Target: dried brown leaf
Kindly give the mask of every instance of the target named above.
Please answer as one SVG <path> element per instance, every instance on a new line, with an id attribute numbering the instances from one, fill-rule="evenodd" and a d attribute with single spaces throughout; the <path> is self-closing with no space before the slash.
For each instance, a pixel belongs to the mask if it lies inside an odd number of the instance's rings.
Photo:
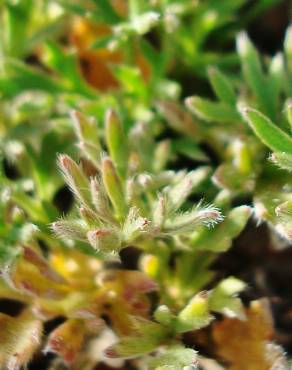
<path id="1" fill-rule="evenodd" d="M 30 311 L 26 310 L 17 317 L 12 317 L 3 313 L 0 313 L 0 369 L 17 370 L 28 363 L 39 345 L 42 334 L 42 324 L 40 320 L 36 319 Z"/>
<path id="2" fill-rule="evenodd" d="M 271 314 L 266 300 L 253 301 L 248 309 L 246 309 L 246 320 L 242 320 L 235 318 L 225 318 L 220 322 L 216 322 L 213 327 L 213 337 L 217 347 L 217 354 L 229 365 L 228 369 L 233 370 L 286 370 L 286 361 L 280 346 L 275 345 L 271 342 L 274 334 L 273 322 Z"/>

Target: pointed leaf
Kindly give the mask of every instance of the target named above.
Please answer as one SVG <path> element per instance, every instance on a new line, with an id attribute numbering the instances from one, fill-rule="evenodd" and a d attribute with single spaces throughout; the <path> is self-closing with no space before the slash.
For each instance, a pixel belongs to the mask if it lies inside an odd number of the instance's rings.
<path id="1" fill-rule="evenodd" d="M 109 157 L 105 157 L 102 161 L 102 177 L 104 186 L 109 197 L 117 214 L 118 218 L 122 218 L 125 216 L 127 208 L 126 203 L 123 187 L 120 179 L 115 168 L 113 163 Z"/>
<path id="2" fill-rule="evenodd" d="M 91 198 L 89 188 L 89 182 L 82 170 L 73 159 L 72 159 L 67 155 L 60 154 L 58 158 L 58 163 L 63 175 L 65 180 L 74 194 L 80 202 L 80 203 L 85 205 L 90 208 L 91 202 Z"/>
<path id="3" fill-rule="evenodd" d="M 247 82 L 254 93 L 259 103 L 260 107 L 269 117 L 274 118 L 275 111 L 274 98 L 273 92 L 270 88 L 267 81 L 262 69 L 261 62 L 257 51 L 249 39 L 247 34 L 245 32 L 241 32 L 237 38 L 237 48 L 241 61 L 244 75 Z"/>
<path id="4" fill-rule="evenodd" d="M 228 317 L 233 317 L 244 318 L 244 313 L 243 304 L 237 296 L 240 292 L 244 290 L 245 284 L 241 281 L 233 277 L 230 277 L 220 282 L 211 292 L 209 302 L 210 310 L 221 313 Z"/>
<path id="5" fill-rule="evenodd" d="M 116 166 L 118 173 L 121 177 L 121 178 L 125 178 L 127 170 L 128 153 L 127 146 L 126 137 L 124 132 L 124 128 L 122 127 L 122 123 L 116 112 L 111 109 L 107 111 L 105 121 L 106 128 L 105 130 L 107 145 L 111 158 Z"/>
<path id="6" fill-rule="evenodd" d="M 219 70 L 213 67 L 208 69 L 209 78 L 213 89 L 219 99 L 229 105 L 235 106 L 236 102 L 236 95 L 232 86 L 230 82 L 226 76 Z"/>
<path id="7" fill-rule="evenodd" d="M 224 102 L 215 102 L 196 96 L 186 98 L 185 102 L 188 108 L 195 114 L 200 118 L 206 121 L 210 122 L 227 123 L 231 123 L 240 121 L 240 117 L 235 108 L 232 107 Z"/>
<path id="8" fill-rule="evenodd" d="M 209 250 L 216 252 L 220 252 L 228 250 L 231 245 L 233 239 L 242 231 L 246 224 L 251 214 L 251 208 L 247 206 L 240 206 L 231 210 L 227 215 L 223 221 L 212 229 L 203 229 L 194 233 L 192 236 L 191 245 L 194 248 Z"/>
<path id="9" fill-rule="evenodd" d="M 288 154 L 292 154 L 292 138 L 288 136 L 285 132 L 280 129 L 268 118 L 257 110 L 247 107 L 242 108 L 242 112 L 243 116 L 250 126 L 261 140 L 266 145 L 272 150 L 276 152 L 284 152 Z"/>

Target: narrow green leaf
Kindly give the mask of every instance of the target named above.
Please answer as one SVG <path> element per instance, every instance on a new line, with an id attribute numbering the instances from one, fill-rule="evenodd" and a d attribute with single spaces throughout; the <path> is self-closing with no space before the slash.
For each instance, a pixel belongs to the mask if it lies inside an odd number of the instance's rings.
<path id="1" fill-rule="evenodd" d="M 42 90 L 50 93 L 55 95 L 57 93 L 62 92 L 66 90 L 63 86 L 49 75 L 39 71 L 35 68 L 30 67 L 18 60 L 13 59 L 9 59 L 4 61 L 5 69 L 7 76 L 0 78 L 0 85 L 1 93 L 9 96 L 13 96 L 24 91 L 29 90 Z"/>
<path id="2" fill-rule="evenodd" d="M 257 51 L 245 32 L 243 32 L 238 35 L 237 40 L 237 48 L 241 61 L 242 65 L 243 73 L 248 84 L 256 96 L 261 109 L 270 117 L 274 118 L 275 114 L 274 93 L 269 86 L 268 82 L 263 72 L 260 59 Z"/>
<path id="3" fill-rule="evenodd" d="M 142 75 L 138 67 L 118 64 L 116 64 L 111 66 L 114 74 L 117 79 L 121 84 L 125 92 L 126 93 L 140 96 L 143 100 L 148 98 L 148 90 Z"/>
<path id="4" fill-rule="evenodd" d="M 93 1 L 98 8 L 98 12 L 96 13 L 100 16 L 101 15 L 105 22 L 110 24 L 114 24 L 120 21 L 121 19 L 120 17 L 115 11 L 109 0 L 93 0 Z"/>
<path id="5" fill-rule="evenodd" d="M 228 123 L 232 123 L 240 121 L 240 117 L 236 109 L 227 104 L 223 102 L 214 102 L 197 96 L 193 96 L 186 99 L 185 103 L 188 108 L 195 114 L 200 118 L 204 120 L 209 122 Z"/>
<path id="6" fill-rule="evenodd" d="M 57 72 L 59 79 L 66 90 L 72 91 L 92 98 L 96 96 L 96 92 L 87 84 L 82 75 L 78 63 L 77 56 L 69 52 L 62 49 L 57 43 L 50 41 L 43 45 L 42 61 L 50 68 Z"/>
<path id="7" fill-rule="evenodd" d="M 239 235 L 245 226 L 251 214 L 251 208 L 247 206 L 240 206 L 231 210 L 227 215 L 223 221 L 212 229 L 204 229 L 195 232 L 192 236 L 191 244 L 193 248 L 213 251 L 214 252 L 220 252 L 228 250 L 231 247 L 232 239 Z"/>
<path id="8" fill-rule="evenodd" d="M 6 56 L 11 56 L 16 57 L 20 56 L 26 51 L 28 30 L 32 11 L 31 7 L 33 3 L 30 1 L 21 1 L 14 3 L 6 2 L 5 6 L 1 11 L 3 12 L 2 17 L 4 25 L 4 32 L 5 36 L 3 40 L 5 44 L 4 46 L 8 55 Z"/>
<path id="9" fill-rule="evenodd" d="M 115 111 L 111 109 L 109 109 L 106 114 L 105 123 L 106 128 L 105 132 L 107 145 L 112 159 L 116 166 L 118 173 L 123 180 L 126 177 L 128 157 L 127 143 L 126 138 L 122 124 L 120 119 Z"/>
<path id="10" fill-rule="evenodd" d="M 124 218 L 127 209 L 125 199 L 125 197 L 122 184 L 113 163 L 109 157 L 104 157 L 102 163 L 102 177 L 104 186 L 109 197 L 113 205 L 113 206 L 117 213 L 118 218 Z"/>
<path id="11" fill-rule="evenodd" d="M 90 208 L 91 204 L 91 196 L 89 188 L 89 182 L 82 170 L 77 164 L 76 162 L 66 155 L 59 155 L 58 160 L 59 167 L 63 174 L 65 180 L 74 194 L 80 202 L 80 203 L 85 205 Z"/>
<path id="12" fill-rule="evenodd" d="M 155 104 L 159 113 L 167 122 L 170 127 L 174 130 L 180 133 L 185 134 L 183 135 L 191 138 L 196 142 L 202 137 L 201 127 L 195 122 L 191 114 L 179 105 L 171 101 L 163 100 L 165 101 L 159 101 Z"/>
<path id="13" fill-rule="evenodd" d="M 210 172 L 210 168 L 205 166 L 204 167 L 200 167 L 184 175 L 183 178 L 166 192 L 166 195 L 169 202 L 168 207 L 168 212 L 172 213 L 179 209 L 183 204 L 195 188 L 199 186 L 202 182 L 206 180 Z"/>
<path id="14" fill-rule="evenodd" d="M 93 117 L 88 118 L 80 112 L 74 110 L 69 113 L 74 124 L 74 128 L 77 136 L 79 140 L 79 147 L 83 152 L 86 157 L 98 168 L 100 167 L 101 145 L 99 140 L 98 129 L 96 121 Z"/>
<path id="15" fill-rule="evenodd" d="M 107 197 L 105 191 L 103 184 L 96 178 L 91 178 L 90 183 L 91 197 L 92 195 L 92 202 L 95 208 L 98 215 L 102 220 L 107 222 L 111 224 L 115 224 L 115 221 L 111 210 L 109 206 L 109 202 Z"/>
<path id="16" fill-rule="evenodd" d="M 284 88 L 285 68 L 283 54 L 281 53 L 277 53 L 272 59 L 269 68 L 269 73 L 270 81 L 269 85 L 274 97 L 274 103 L 276 107 L 278 102 L 280 91 Z"/>
<path id="17" fill-rule="evenodd" d="M 210 160 L 209 159 L 205 152 L 191 139 L 187 137 L 182 137 L 184 138 L 174 139 L 171 142 L 173 151 L 176 153 L 181 154 L 187 157 L 196 161 L 208 162 Z"/>
<path id="18" fill-rule="evenodd" d="M 76 241 L 76 240 L 81 241 L 87 241 L 86 237 L 87 229 L 83 222 L 73 220 L 61 219 L 51 224 L 51 227 L 52 231 L 59 237 L 64 239 L 68 239 Z"/>
<path id="19" fill-rule="evenodd" d="M 272 150 L 276 152 L 284 152 L 292 155 L 292 138 L 288 136 L 285 132 L 281 130 L 268 118 L 257 110 L 245 106 L 242 110 L 242 114 L 244 118 L 248 123 L 253 130 L 260 139 L 266 145 Z"/>
<path id="20" fill-rule="evenodd" d="M 236 103 L 236 95 L 234 90 L 230 82 L 226 76 L 218 69 L 213 67 L 212 67 L 208 69 L 208 73 L 211 84 L 214 91 L 219 99 L 229 105 L 233 105 L 233 107 Z"/>
<path id="21" fill-rule="evenodd" d="M 203 225 L 211 227 L 215 225 L 219 222 L 223 220 L 222 214 L 220 212 L 215 206 L 209 205 L 204 206 L 199 204 L 198 206 L 194 207 L 194 209 L 188 212 L 178 214 L 166 221 L 163 227 L 163 233 L 171 235 L 189 233 L 194 231 L 198 226 Z"/>
<path id="22" fill-rule="evenodd" d="M 151 65 L 153 72 L 157 78 L 161 76 L 163 74 L 164 62 L 164 55 L 161 55 L 162 53 L 155 49 L 151 43 L 145 39 L 141 39 L 140 42 L 141 51 L 147 60 Z"/>
<path id="23" fill-rule="evenodd" d="M 155 173 L 159 173 L 160 171 L 164 170 L 171 157 L 171 140 L 167 139 L 158 142 L 157 144 L 154 153 L 154 157 L 153 170 Z"/>

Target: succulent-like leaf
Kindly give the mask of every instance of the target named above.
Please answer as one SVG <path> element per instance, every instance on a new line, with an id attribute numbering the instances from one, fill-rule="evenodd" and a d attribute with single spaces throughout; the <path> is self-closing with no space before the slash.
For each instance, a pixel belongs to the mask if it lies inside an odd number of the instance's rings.
<path id="1" fill-rule="evenodd" d="M 177 320 L 175 324 L 175 330 L 180 333 L 199 329 L 208 325 L 213 319 L 209 311 L 209 304 L 208 302 L 209 298 L 207 292 L 201 292 L 191 299 L 191 301 L 182 309 L 178 315 Z"/>
<path id="2" fill-rule="evenodd" d="M 220 282 L 212 291 L 211 290 L 209 301 L 210 310 L 212 311 L 219 312 L 229 317 L 235 317 L 244 318 L 244 311 L 243 306 L 240 299 L 238 297 L 238 293 L 245 289 L 245 284 L 241 281 L 233 277 L 230 277 Z"/>

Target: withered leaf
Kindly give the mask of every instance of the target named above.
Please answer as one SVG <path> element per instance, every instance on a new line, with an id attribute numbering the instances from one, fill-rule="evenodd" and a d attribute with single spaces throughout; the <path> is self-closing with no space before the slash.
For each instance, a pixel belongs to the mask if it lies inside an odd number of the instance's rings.
<path id="1" fill-rule="evenodd" d="M 83 321 L 76 319 L 70 319 L 56 328 L 50 335 L 48 341 L 45 351 L 49 352 L 53 352 L 58 354 L 62 357 L 66 364 L 72 364 L 75 360 L 83 345 L 85 338 L 85 334 L 86 329 Z"/>
<path id="2" fill-rule="evenodd" d="M 42 325 L 41 321 L 35 318 L 29 310 L 26 310 L 17 317 L 12 317 L 3 313 L 0 313 L 0 368 L 2 369 L 17 370 L 28 363 L 39 345 L 42 334 Z"/>
<path id="3" fill-rule="evenodd" d="M 280 346 L 276 346 L 272 341 L 274 333 L 273 322 L 267 301 L 263 299 L 257 301 L 253 301 L 248 309 L 246 309 L 246 319 L 242 320 L 235 318 L 225 318 L 220 322 L 216 322 L 213 327 L 213 336 L 217 349 L 218 355 L 229 365 L 228 369 L 233 370 L 284 370 L 287 368 L 286 361 Z"/>

